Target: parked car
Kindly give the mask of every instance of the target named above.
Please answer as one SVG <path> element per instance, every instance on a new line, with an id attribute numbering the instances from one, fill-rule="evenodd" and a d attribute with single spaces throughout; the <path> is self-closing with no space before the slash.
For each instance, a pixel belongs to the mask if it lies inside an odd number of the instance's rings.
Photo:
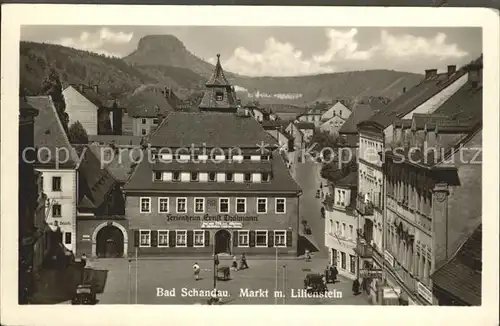
<path id="1" fill-rule="evenodd" d="M 323 293 L 327 291 L 328 290 L 326 285 L 321 274 L 314 274 L 310 273 L 312 274 L 307 274 L 304 280 L 304 287 L 308 293 Z"/>
<path id="2" fill-rule="evenodd" d="M 96 294 L 93 288 L 90 284 L 81 284 L 83 285 L 78 285 L 77 290 L 76 288 L 75 294 L 71 302 L 71 304 L 76 305 L 80 304 L 85 305 L 94 305 L 97 303 Z"/>

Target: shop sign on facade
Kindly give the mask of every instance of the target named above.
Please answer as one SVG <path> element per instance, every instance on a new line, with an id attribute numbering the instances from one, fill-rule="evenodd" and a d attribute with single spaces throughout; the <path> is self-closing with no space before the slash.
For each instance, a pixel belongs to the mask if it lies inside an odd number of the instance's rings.
<path id="1" fill-rule="evenodd" d="M 202 222 L 201 227 L 203 229 L 220 229 L 218 228 L 227 229 L 240 229 L 243 227 L 242 223 L 238 222 L 228 222 L 218 221 L 214 221 L 212 222 Z"/>
<path id="2" fill-rule="evenodd" d="M 384 259 L 389 263 L 390 267 L 394 267 L 394 258 L 386 249 L 384 252 Z"/>
<path id="3" fill-rule="evenodd" d="M 360 277 L 363 278 L 382 278 L 382 270 L 380 269 L 360 269 Z"/>
<path id="4" fill-rule="evenodd" d="M 433 300 L 432 299 L 432 292 L 424 285 L 420 282 L 417 282 L 417 293 L 421 296 L 427 301 L 432 304 Z"/>
<path id="5" fill-rule="evenodd" d="M 401 293 L 401 289 L 400 288 L 384 287 L 383 290 L 383 298 L 386 299 L 399 299 Z"/>

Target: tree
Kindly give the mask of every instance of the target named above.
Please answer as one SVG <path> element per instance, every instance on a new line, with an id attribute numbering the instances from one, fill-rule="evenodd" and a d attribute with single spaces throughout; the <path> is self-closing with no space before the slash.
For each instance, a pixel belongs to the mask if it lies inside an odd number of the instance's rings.
<path id="1" fill-rule="evenodd" d="M 56 109 L 59 118 L 66 132 L 68 131 L 69 115 L 65 112 L 66 106 L 64 96 L 62 92 L 62 84 L 59 75 L 55 69 L 51 68 L 48 72 L 46 77 L 42 83 L 42 93 L 46 95 L 50 95 Z"/>
<path id="2" fill-rule="evenodd" d="M 68 132 L 68 136 L 70 143 L 75 144 L 88 144 L 88 135 L 85 129 L 82 124 L 78 121 L 75 121 L 69 128 Z"/>

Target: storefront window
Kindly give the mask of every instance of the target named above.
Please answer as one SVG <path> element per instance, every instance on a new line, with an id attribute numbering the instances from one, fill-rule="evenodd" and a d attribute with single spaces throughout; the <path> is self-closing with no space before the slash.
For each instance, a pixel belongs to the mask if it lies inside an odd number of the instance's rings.
<path id="1" fill-rule="evenodd" d="M 158 246 L 161 247 L 167 247 L 169 244 L 168 238 L 169 232 L 168 230 L 159 230 L 158 233 Z"/>
<path id="2" fill-rule="evenodd" d="M 238 231 L 238 246 L 243 247 L 248 247 L 249 245 L 249 231 Z"/>
<path id="3" fill-rule="evenodd" d="M 256 231 L 256 247 L 267 247 L 267 231 Z"/>
<path id="4" fill-rule="evenodd" d="M 178 231 L 180 230 L 176 231 L 176 246 L 179 247 L 186 247 L 187 245 L 187 231 L 183 230 L 184 231 Z"/>
<path id="5" fill-rule="evenodd" d="M 346 254 L 343 252 L 341 252 L 341 268 L 345 270 L 346 270 Z"/>
<path id="6" fill-rule="evenodd" d="M 274 243 L 275 247 L 285 247 L 286 245 L 286 231 L 275 231 L 274 234 Z"/>
<path id="7" fill-rule="evenodd" d="M 151 231 L 149 230 L 140 230 L 140 247 L 150 247 L 151 243 Z"/>
<path id="8" fill-rule="evenodd" d="M 194 233 L 194 247 L 204 247 L 205 241 L 205 232 L 202 230 L 195 230 Z"/>

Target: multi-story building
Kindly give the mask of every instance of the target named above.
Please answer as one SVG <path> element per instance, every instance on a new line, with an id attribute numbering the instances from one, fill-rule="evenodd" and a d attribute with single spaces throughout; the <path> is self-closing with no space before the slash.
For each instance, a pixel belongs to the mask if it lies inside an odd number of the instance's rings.
<path id="1" fill-rule="evenodd" d="M 148 146 L 152 150 L 145 150 L 143 158 L 124 187 L 126 198 L 126 214 L 129 225 L 129 238 L 137 238 L 139 255 L 228 254 L 269 254 L 278 250 L 285 255 L 297 255 L 300 189 L 290 175 L 277 149 L 278 144 L 251 115 L 243 111 L 237 112 L 235 105 L 236 101 L 218 60 L 213 76 L 209 80 L 200 108 L 200 113 L 171 112 L 148 138 Z"/>
<path id="2" fill-rule="evenodd" d="M 482 168 L 480 151 L 482 147 L 482 95 L 480 66 L 470 65 L 469 70 L 469 81 L 462 87 L 432 114 L 414 114 L 411 120 L 399 120 L 394 123 L 394 137 L 402 153 L 388 150 L 384 170 L 387 196 L 386 207 L 384 250 L 391 256 L 390 263 L 385 266 L 385 274 L 388 284 L 401 289 L 401 293 L 412 303 L 420 305 L 438 304 L 433 294 L 433 283 L 430 275 L 446 263 L 481 222 L 481 180 Z"/>
<path id="3" fill-rule="evenodd" d="M 39 113 L 34 122 L 34 135 L 37 158 L 35 165 L 36 170 L 42 173 L 41 181 L 43 185 L 43 190 L 48 200 L 46 221 L 50 228 L 55 230 L 58 226 L 63 234 L 63 243 L 66 248 L 75 252 L 76 248 L 76 207 L 78 199 L 78 187 L 77 183 L 78 175 L 77 166 L 78 158 L 76 152 L 71 145 L 56 112 L 54 105 L 50 97 L 46 96 L 37 96 L 35 97 L 27 97 L 27 103 L 37 109 Z"/>
<path id="4" fill-rule="evenodd" d="M 347 119 L 351 113 L 351 109 L 350 109 L 340 101 L 338 101 L 330 107 L 325 111 L 323 113 L 321 117 L 321 121 L 324 122 L 329 120 L 333 118 L 334 117 L 338 117 L 344 120 L 348 120 Z"/>
<path id="5" fill-rule="evenodd" d="M 205 253 L 227 253 L 234 254 L 244 252 L 251 254 L 274 252 L 275 248 L 283 247 L 282 254 L 296 254 L 298 223 L 298 198 L 300 190 L 290 175 L 280 155 L 274 150 L 278 144 L 253 118 L 229 113 L 185 113 L 175 112 L 170 114 L 148 140 L 152 150 L 153 163 L 149 163 L 147 157 L 140 163 L 124 188 L 126 195 L 126 215 L 129 221 L 130 237 L 136 232 L 140 237 L 139 255 Z M 271 151 L 263 153 L 257 146 L 261 142 Z M 192 145 L 200 149 L 193 154 L 187 149 Z M 204 142 L 207 150 L 201 151 Z"/>
<path id="6" fill-rule="evenodd" d="M 403 94 L 392 102 L 383 110 L 375 114 L 368 120 L 358 124 L 359 136 L 359 166 L 357 212 L 364 220 L 361 224 L 363 228 L 360 239 L 359 249 L 363 257 L 361 264 L 367 268 L 380 272 L 383 261 L 376 257 L 385 257 L 388 261 L 393 260 L 391 253 L 382 251 L 383 243 L 382 238 L 383 232 L 384 192 L 384 176 L 383 163 L 378 153 L 384 153 L 386 148 L 394 144 L 394 121 L 401 119 L 411 119 L 414 114 L 423 113 L 433 113 L 466 83 L 469 75 L 466 67 L 456 70 L 455 66 L 448 66 L 447 72 L 438 74 L 436 69 L 426 70 L 425 78 L 417 85 L 408 90 L 404 90 Z M 377 273 L 375 278 L 367 277 L 363 279 L 365 290 L 371 294 L 373 301 L 382 302 L 382 292 L 386 297 L 393 296 L 398 298 L 400 293 L 391 288 L 382 289 L 382 285 L 377 289 L 377 279 L 381 276 Z"/>
<path id="7" fill-rule="evenodd" d="M 351 279 L 356 279 L 358 262 L 356 253 L 355 252 L 358 226 L 358 219 L 355 212 L 356 206 L 357 172 L 353 171 L 343 178 L 329 185 L 332 191 L 326 197 L 324 202 L 325 214 L 325 245 L 329 250 L 329 256 L 330 264 L 337 266 L 339 273 L 344 276 Z"/>

